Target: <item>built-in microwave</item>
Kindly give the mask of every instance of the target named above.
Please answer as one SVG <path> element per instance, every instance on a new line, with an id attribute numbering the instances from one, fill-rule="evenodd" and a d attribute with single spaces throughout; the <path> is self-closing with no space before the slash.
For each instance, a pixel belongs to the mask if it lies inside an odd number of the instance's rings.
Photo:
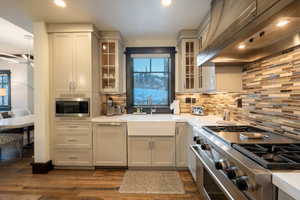
<path id="1" fill-rule="evenodd" d="M 56 117 L 89 117 L 90 115 L 90 99 L 88 98 L 58 98 L 60 99 L 56 99 L 55 106 L 56 112 L 55 110 Z"/>

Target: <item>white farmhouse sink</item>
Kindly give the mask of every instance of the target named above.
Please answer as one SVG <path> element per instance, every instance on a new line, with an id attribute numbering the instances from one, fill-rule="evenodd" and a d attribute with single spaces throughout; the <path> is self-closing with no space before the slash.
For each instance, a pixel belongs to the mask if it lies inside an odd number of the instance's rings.
<path id="1" fill-rule="evenodd" d="M 172 115 L 162 115 L 158 114 L 156 115 L 130 115 L 126 117 L 128 129 L 128 135 L 131 136 L 174 136 L 175 134 L 175 128 L 176 122 L 172 119 Z"/>

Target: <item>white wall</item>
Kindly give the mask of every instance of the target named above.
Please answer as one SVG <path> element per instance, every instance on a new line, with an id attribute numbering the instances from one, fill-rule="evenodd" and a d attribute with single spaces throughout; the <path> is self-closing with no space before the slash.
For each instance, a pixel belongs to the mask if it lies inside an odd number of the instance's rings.
<path id="1" fill-rule="evenodd" d="M 12 110 L 17 109 L 27 109 L 31 111 L 33 113 L 34 109 L 33 108 L 33 68 L 30 66 L 25 65 L 27 64 L 22 64 L 8 63 L 10 62 L 0 60 L 0 70 L 10 70 L 11 72 L 11 96 Z"/>

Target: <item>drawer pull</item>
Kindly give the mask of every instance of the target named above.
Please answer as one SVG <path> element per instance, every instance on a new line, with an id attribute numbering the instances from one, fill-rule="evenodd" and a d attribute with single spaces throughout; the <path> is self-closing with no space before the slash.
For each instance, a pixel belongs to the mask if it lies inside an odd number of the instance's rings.
<path id="1" fill-rule="evenodd" d="M 69 139 L 68 142 L 77 142 L 79 140 L 75 139 Z"/>
<path id="2" fill-rule="evenodd" d="M 98 124 L 98 126 L 121 126 L 121 123 L 100 123 L 102 124 Z"/>
<path id="3" fill-rule="evenodd" d="M 70 156 L 69 159 L 72 160 L 77 160 L 79 158 L 75 156 Z"/>
<path id="4" fill-rule="evenodd" d="M 68 128 L 73 128 L 71 129 L 78 128 L 79 128 L 79 126 L 68 126 Z"/>

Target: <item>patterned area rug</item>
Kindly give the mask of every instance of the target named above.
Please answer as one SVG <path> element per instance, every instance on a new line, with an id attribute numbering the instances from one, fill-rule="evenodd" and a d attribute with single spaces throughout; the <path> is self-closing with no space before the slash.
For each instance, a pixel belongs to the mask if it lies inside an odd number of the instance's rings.
<path id="1" fill-rule="evenodd" d="M 178 172 L 174 171 L 140 171 L 128 170 L 125 175 L 121 186 L 119 190 L 120 193 L 134 193 L 155 194 L 184 194 L 185 192 Z"/>

